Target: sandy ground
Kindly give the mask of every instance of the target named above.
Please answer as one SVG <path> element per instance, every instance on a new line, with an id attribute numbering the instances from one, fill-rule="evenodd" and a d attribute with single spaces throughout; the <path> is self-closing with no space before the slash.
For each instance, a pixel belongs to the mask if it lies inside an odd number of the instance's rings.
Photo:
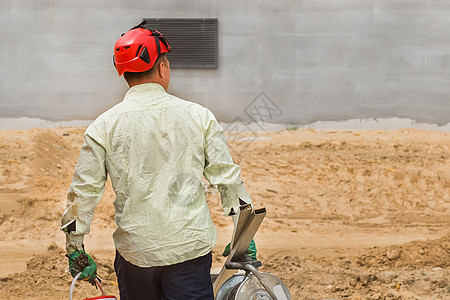
<path id="1" fill-rule="evenodd" d="M 450 299 L 450 133 L 407 129 L 394 131 L 326 131 L 298 129 L 269 132 L 230 134 L 229 144 L 236 162 L 240 164 L 245 185 L 253 198 L 255 207 L 266 207 L 268 214 L 255 238 L 263 265 L 262 270 L 280 277 L 289 288 L 293 299 Z M 56 128 L 58 129 L 0 130 L 0 299 L 67 299 L 71 280 L 63 250 L 64 236 L 58 229 L 67 191 L 83 138 L 84 128 Z M 96 211 L 90 236 L 85 239 L 87 250 L 96 258 L 106 291 L 118 296 L 117 284 L 112 266 L 114 251 L 111 235 L 115 228 L 112 203 L 115 194 L 108 183 L 106 192 Z M 212 186 L 204 184 L 213 219 L 218 229 L 218 244 L 214 250 L 214 267 L 220 267 L 224 259 L 219 255 L 231 236 L 232 224 L 222 213 L 219 194 Z M 78 283 L 73 299 L 80 299 L 99 295 L 98 290 L 85 283 Z"/>

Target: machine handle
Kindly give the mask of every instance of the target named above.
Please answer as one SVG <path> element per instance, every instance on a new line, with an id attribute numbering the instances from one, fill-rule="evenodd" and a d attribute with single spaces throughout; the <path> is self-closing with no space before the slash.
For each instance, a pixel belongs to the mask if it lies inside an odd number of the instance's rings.
<path id="1" fill-rule="evenodd" d="M 265 280 L 261 274 L 256 268 L 249 264 L 246 265 L 246 266 L 249 272 L 250 271 L 254 275 L 263 286 L 272 298 L 274 300 L 278 300 L 277 296 L 274 293 Z"/>
<path id="2" fill-rule="evenodd" d="M 249 271 L 247 265 L 250 265 L 254 267 L 254 268 L 258 268 L 263 265 L 262 264 L 260 261 L 254 261 L 250 262 L 226 262 L 225 264 L 225 268 L 228 269 L 233 269 L 240 270 Z"/>
<path id="3" fill-rule="evenodd" d="M 278 299 L 259 271 L 256 269 L 262 265 L 263 264 L 259 261 L 254 261 L 252 262 L 226 262 L 225 264 L 225 268 L 228 269 L 233 269 L 244 270 L 244 271 L 252 273 L 266 290 L 269 294 L 273 300 L 278 300 Z"/>

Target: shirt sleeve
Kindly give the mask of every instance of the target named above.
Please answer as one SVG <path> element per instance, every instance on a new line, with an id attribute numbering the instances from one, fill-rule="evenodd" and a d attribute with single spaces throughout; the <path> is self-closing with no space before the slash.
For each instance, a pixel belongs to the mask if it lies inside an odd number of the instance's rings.
<path id="1" fill-rule="evenodd" d="M 224 131 L 211 112 L 207 109 L 207 116 L 205 128 L 205 163 L 204 176 L 212 185 L 216 185 L 221 195 L 221 201 L 226 215 L 230 214 L 232 208 L 237 212 L 240 205 L 239 199 L 251 205 L 252 200 L 250 196 L 247 192 L 240 177 L 241 168 L 233 162 L 232 158 L 225 140 Z"/>
<path id="2" fill-rule="evenodd" d="M 95 208 L 100 200 L 104 192 L 107 175 L 106 173 L 105 160 L 106 153 L 104 148 L 95 140 L 87 134 L 85 134 L 83 143 L 67 197 L 67 204 L 61 220 L 61 228 L 66 234 L 66 249 L 69 254 L 73 252 L 77 249 L 81 249 L 84 235 L 89 234 L 90 230 L 90 226 Z"/>

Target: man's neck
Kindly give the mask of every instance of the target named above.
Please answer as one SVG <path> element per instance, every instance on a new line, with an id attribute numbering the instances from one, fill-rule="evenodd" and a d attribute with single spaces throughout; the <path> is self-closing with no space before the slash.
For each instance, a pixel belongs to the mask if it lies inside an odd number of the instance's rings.
<path id="1" fill-rule="evenodd" d="M 158 80 L 136 80 L 138 81 L 133 81 L 128 83 L 130 88 L 137 85 L 149 83 L 156 83 L 162 85 L 161 82 L 156 81 Z"/>

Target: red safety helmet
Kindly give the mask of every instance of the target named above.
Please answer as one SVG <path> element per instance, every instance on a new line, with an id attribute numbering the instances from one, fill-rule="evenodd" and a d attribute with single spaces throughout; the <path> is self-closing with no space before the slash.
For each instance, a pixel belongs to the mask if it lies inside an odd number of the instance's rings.
<path id="1" fill-rule="evenodd" d="M 140 27 L 146 22 L 144 22 L 131 29 L 120 37 L 117 41 L 114 48 L 113 62 L 120 77 L 125 72 L 143 72 L 151 69 L 158 58 L 162 54 L 172 51 L 168 42 L 161 33 L 153 29 Z"/>

